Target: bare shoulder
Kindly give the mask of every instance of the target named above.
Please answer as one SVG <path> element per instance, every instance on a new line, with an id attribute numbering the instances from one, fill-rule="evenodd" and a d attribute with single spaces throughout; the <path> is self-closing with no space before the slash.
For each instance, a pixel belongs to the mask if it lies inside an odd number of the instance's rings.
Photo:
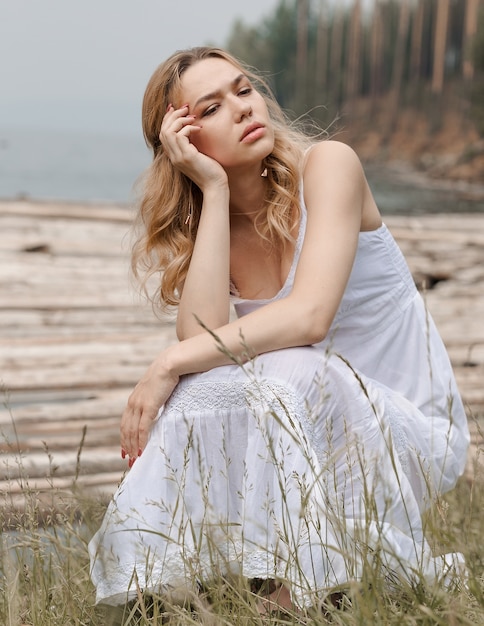
<path id="1" fill-rule="evenodd" d="M 357 173 L 363 174 L 362 166 L 359 158 L 355 150 L 345 143 L 335 140 L 324 140 L 311 147 L 308 153 L 305 170 L 315 168 L 323 167 L 326 169 L 332 170 L 343 167 L 349 173 L 353 170 Z"/>
<path id="2" fill-rule="evenodd" d="M 332 188 L 337 187 L 348 190 L 352 188 L 359 193 L 363 193 L 366 181 L 362 165 L 356 152 L 347 144 L 333 140 L 327 140 L 318 143 L 311 147 L 308 153 L 304 168 L 303 178 L 305 189 L 328 187 Z"/>
<path id="3" fill-rule="evenodd" d="M 346 217 L 353 212 L 359 216 L 359 230 L 372 230 L 381 226 L 381 216 L 370 189 L 360 160 L 355 151 L 348 145 L 338 141 L 328 140 L 316 144 L 310 149 L 305 166 L 303 178 L 304 184 L 304 196 L 307 207 L 326 205 L 337 214 Z"/>

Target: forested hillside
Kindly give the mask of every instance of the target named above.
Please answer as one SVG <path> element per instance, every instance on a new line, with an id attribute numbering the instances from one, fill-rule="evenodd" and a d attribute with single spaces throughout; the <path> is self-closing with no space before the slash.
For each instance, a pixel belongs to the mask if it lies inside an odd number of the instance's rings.
<path id="1" fill-rule="evenodd" d="M 374 0 L 370 3 L 354 0 L 348 3 L 323 0 L 281 0 L 272 14 L 257 26 L 248 26 L 241 22 L 235 23 L 227 46 L 234 54 L 260 70 L 269 81 L 279 101 L 291 117 L 308 116 L 343 141 L 352 142 L 365 159 L 405 160 L 433 175 L 484 182 L 484 0 Z"/>

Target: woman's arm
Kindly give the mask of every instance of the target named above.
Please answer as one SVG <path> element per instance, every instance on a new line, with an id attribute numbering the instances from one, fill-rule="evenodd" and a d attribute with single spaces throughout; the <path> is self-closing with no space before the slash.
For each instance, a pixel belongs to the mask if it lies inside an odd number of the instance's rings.
<path id="1" fill-rule="evenodd" d="M 291 293 L 283 299 L 274 301 L 247 315 L 214 330 L 219 342 L 225 346 L 227 352 L 222 352 L 211 334 L 205 332 L 169 347 L 157 357 L 131 395 L 122 422 L 122 445 L 131 455 L 144 447 L 153 420 L 160 406 L 167 400 L 181 375 L 204 371 L 233 362 L 228 353 L 243 361 L 257 354 L 284 348 L 311 344 L 320 341 L 326 336 L 342 298 L 354 261 L 367 186 L 361 165 L 356 155 L 348 146 L 335 142 L 325 142 L 314 147 L 309 155 L 304 174 L 304 192 L 308 213 L 306 234 Z"/>
<path id="2" fill-rule="evenodd" d="M 325 142 L 312 149 L 304 173 L 304 193 L 308 212 L 306 234 L 291 293 L 287 297 L 270 303 L 245 316 L 215 330 L 216 335 L 231 354 L 242 356 L 241 335 L 254 355 L 283 348 L 315 343 L 324 339 L 340 304 L 354 260 L 361 224 L 365 185 L 365 179 L 360 163 L 354 152 L 346 145 L 334 142 Z M 211 336 L 205 332 L 200 336 L 170 347 L 161 358 L 169 369 L 179 375 L 206 370 L 228 363 L 230 359 L 221 355 Z"/>
<path id="3" fill-rule="evenodd" d="M 228 186 L 210 187 L 204 192 L 202 208 L 197 234 L 188 272 L 184 283 L 177 315 L 177 334 L 179 341 L 205 332 L 198 319 L 208 328 L 215 329 L 228 323 L 230 315 L 229 283 L 230 279 L 230 242 L 229 193 Z"/>
<path id="4" fill-rule="evenodd" d="M 229 293 L 230 249 L 229 192 L 226 172 L 215 160 L 199 152 L 189 138 L 200 131 L 201 127 L 193 124 L 194 116 L 188 115 L 188 106 L 177 109 L 170 106 L 163 120 L 159 138 L 171 162 L 200 188 L 203 194 L 203 201 L 196 239 L 187 275 L 184 283 L 177 315 L 177 335 L 180 340 L 205 332 L 197 319 L 211 329 L 222 326 L 229 321 L 230 308 Z"/>

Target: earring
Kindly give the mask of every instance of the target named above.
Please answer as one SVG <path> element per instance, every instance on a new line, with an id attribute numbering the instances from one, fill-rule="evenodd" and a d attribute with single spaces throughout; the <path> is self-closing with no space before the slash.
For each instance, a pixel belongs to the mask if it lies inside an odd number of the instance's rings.
<path id="1" fill-rule="evenodd" d="M 193 212 L 192 205 L 190 204 L 188 209 L 188 213 L 186 218 L 184 224 L 187 225 L 190 223 L 192 216 Z"/>
<path id="2" fill-rule="evenodd" d="M 261 178 L 262 177 L 266 178 L 268 175 L 267 167 L 266 169 L 265 167 L 261 174 Z"/>

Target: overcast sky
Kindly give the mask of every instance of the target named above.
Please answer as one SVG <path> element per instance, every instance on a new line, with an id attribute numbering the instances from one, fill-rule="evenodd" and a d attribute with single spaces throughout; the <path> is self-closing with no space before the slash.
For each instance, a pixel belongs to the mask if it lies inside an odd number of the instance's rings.
<path id="1" fill-rule="evenodd" d="M 235 19 L 241 17 L 246 24 L 255 25 L 278 5 L 278 0 L 245 0 L 239 3 L 228 0 L 0 0 L 0 129 L 28 128 L 139 133 L 140 104 L 147 81 L 158 64 L 177 49 L 208 43 L 225 44 Z"/>

